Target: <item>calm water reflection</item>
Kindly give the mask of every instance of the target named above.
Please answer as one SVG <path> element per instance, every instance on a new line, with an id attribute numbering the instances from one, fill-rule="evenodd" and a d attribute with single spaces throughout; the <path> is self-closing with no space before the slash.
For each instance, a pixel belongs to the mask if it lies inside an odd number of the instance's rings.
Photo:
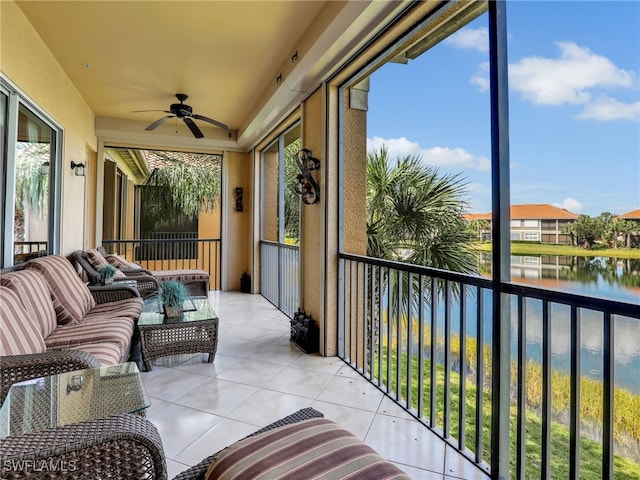
<path id="1" fill-rule="evenodd" d="M 512 256 L 511 275 L 514 282 L 611 299 L 640 304 L 640 260 L 616 259 L 601 257 L 536 256 Z M 616 385 L 640 394 L 640 320 L 626 317 L 615 317 L 614 322 L 615 362 L 614 376 Z M 596 312 L 585 310 L 581 314 L 581 358 L 583 374 L 598 380 L 602 379 L 603 317 Z M 570 308 L 562 305 L 553 305 L 551 313 L 552 325 L 551 347 L 554 367 L 567 370 L 569 366 L 571 338 L 570 333 Z M 536 360 L 540 360 L 542 333 L 542 301 L 528 300 L 526 305 L 527 325 L 527 357 Z M 483 273 L 490 273 L 491 261 L 490 254 L 481 254 L 479 260 Z M 512 329 L 517 332 L 515 320 Z"/>

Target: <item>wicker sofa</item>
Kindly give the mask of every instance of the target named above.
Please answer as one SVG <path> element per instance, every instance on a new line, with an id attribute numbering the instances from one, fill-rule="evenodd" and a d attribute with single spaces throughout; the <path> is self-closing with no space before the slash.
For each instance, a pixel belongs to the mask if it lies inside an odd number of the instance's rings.
<path id="1" fill-rule="evenodd" d="M 50 255 L 25 262 L 18 271 L 3 272 L 0 278 L 0 303 L 2 330 L 3 334 L 0 339 L 0 401 L 4 399 L 10 385 L 20 381 L 75 370 L 119 363 L 128 360 L 136 323 L 142 310 L 143 301 L 136 289 L 132 287 L 112 286 L 90 288 L 84 284 L 68 259 L 62 256 Z"/>

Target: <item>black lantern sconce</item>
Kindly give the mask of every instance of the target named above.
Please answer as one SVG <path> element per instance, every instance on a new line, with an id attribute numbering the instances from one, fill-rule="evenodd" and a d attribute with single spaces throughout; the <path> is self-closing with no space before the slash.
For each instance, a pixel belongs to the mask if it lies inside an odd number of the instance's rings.
<path id="1" fill-rule="evenodd" d="M 73 161 L 71 161 L 71 169 L 75 171 L 75 175 L 78 176 L 85 176 L 85 164 L 81 163 L 76 163 Z"/>
<path id="2" fill-rule="evenodd" d="M 313 171 L 318 169 L 320 165 L 320 161 L 312 156 L 312 152 L 306 148 L 299 151 L 296 159 L 301 172 L 297 176 L 298 184 L 296 184 L 295 189 L 296 193 L 300 194 L 304 204 L 313 204 L 319 202 L 319 188 L 311 173 Z"/>
<path id="3" fill-rule="evenodd" d="M 241 187 L 236 187 L 235 190 L 235 210 L 239 212 L 243 212 L 243 188 Z"/>

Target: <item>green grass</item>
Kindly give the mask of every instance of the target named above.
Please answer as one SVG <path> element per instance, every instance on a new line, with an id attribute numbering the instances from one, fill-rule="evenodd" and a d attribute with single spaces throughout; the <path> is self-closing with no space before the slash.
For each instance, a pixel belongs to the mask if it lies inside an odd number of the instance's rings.
<path id="1" fill-rule="evenodd" d="M 546 244 L 518 242 L 511 242 L 511 253 L 514 255 L 555 255 L 578 256 L 600 256 L 618 258 L 640 259 L 640 249 L 636 248 L 619 248 L 615 249 L 611 248 L 600 248 L 588 249 L 564 245 Z M 491 242 L 476 242 L 475 245 L 478 250 L 487 252 L 491 251 Z"/>
<path id="2" fill-rule="evenodd" d="M 539 478 L 541 465 L 541 444 L 542 421 L 541 416 L 533 409 L 528 408 L 526 415 L 526 458 L 525 462 L 526 478 Z M 551 478 L 569 478 L 569 428 L 558 422 L 551 422 L 551 455 L 550 462 Z M 602 445 L 598 442 L 582 437 L 580 443 L 580 479 L 602 479 L 601 466 Z M 465 445 L 474 449 L 477 424 L 475 420 L 476 392 L 475 382 L 466 381 Z M 450 434 L 457 439 L 459 426 L 460 375 L 451 371 L 450 382 Z M 640 464 L 630 459 L 615 455 L 614 478 L 618 480 L 640 479 Z M 489 462 L 490 443 L 491 393 L 486 387 L 482 394 L 483 400 L 483 421 L 482 430 L 484 458 Z M 444 368 L 438 364 L 436 378 L 436 426 L 442 430 L 444 419 Z M 401 356 L 401 369 L 400 380 L 393 373 L 389 380 L 390 391 L 395 392 L 399 380 L 401 395 L 404 399 L 407 389 L 407 370 L 406 353 Z M 429 419 L 430 381 L 430 360 L 423 360 L 424 377 L 423 410 L 422 416 Z M 515 478 L 516 410 L 514 406 L 511 410 L 511 465 L 512 477 Z M 418 397 L 418 381 L 414 378 L 411 383 L 411 406 L 416 409 Z M 638 417 L 635 402 L 627 405 L 629 416 L 623 417 L 618 421 L 624 422 Z M 588 398 L 591 394 L 583 390 L 582 403 L 589 407 L 595 402 L 590 402 Z M 418 375 L 418 359 L 412 357 L 412 375 Z M 387 368 L 387 359 L 383 358 L 382 379 L 386 380 Z M 394 351 L 392 355 L 392 367 L 395 367 L 397 358 Z M 374 374 L 379 374 L 378 365 L 375 361 Z M 552 400 L 555 411 L 560 400 Z M 565 388 L 554 383 L 552 390 Z M 534 386 L 539 385 L 532 380 L 530 384 Z M 532 392 L 532 398 L 538 396 Z M 639 396 L 633 396 L 637 402 Z M 533 369 L 527 368 L 535 375 Z M 616 409 L 620 408 L 617 401 Z"/>

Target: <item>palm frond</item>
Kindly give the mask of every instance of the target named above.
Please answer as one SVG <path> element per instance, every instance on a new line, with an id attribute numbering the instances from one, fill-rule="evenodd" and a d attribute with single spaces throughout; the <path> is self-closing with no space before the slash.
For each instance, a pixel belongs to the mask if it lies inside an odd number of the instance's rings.
<path id="1" fill-rule="evenodd" d="M 156 159 L 162 166 L 154 169 L 142 185 L 144 198 L 146 222 L 153 228 L 184 222 L 195 217 L 201 212 L 211 212 L 216 206 L 220 196 L 221 180 L 221 163 L 219 157 L 211 158 L 205 163 L 201 158 L 189 163 L 171 158 L 171 152 L 154 152 L 162 161 Z"/>
<path id="2" fill-rule="evenodd" d="M 463 216 L 466 206 L 466 185 L 460 175 L 440 174 L 437 169 L 425 164 L 419 156 L 408 156 L 391 161 L 387 147 L 383 146 L 378 150 L 367 153 L 367 233 L 368 255 L 375 257 L 461 272 L 474 271 L 475 265 L 473 253 L 470 248 L 470 239 Z"/>

